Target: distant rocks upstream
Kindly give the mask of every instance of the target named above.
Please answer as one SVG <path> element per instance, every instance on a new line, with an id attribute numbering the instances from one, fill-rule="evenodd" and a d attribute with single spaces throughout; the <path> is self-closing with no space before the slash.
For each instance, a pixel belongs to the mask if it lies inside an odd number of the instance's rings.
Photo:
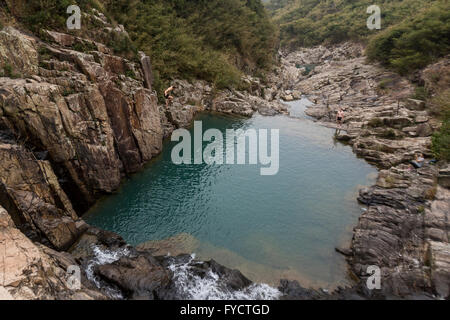
<path id="1" fill-rule="evenodd" d="M 379 167 L 380 172 L 375 186 L 361 190 L 358 200 L 367 207 L 355 229 L 350 248 L 337 248 L 346 257 L 350 265 L 350 271 L 362 282 L 355 288 L 366 297 L 407 297 L 413 295 L 431 298 L 448 298 L 450 286 L 450 251 L 449 236 L 450 192 L 447 185 L 448 163 L 428 163 L 432 158 L 430 136 L 440 124 L 425 107 L 425 102 L 409 98 L 413 95 L 413 83 L 376 65 L 366 64 L 362 46 L 346 43 L 335 47 L 327 48 L 321 46 L 284 55 L 281 61 L 285 72 L 281 72 L 282 87 L 288 99 L 292 92 L 301 92 L 315 103 L 305 113 L 325 125 L 334 127 L 337 109 L 342 108 L 346 116 L 341 130 L 336 130 L 336 139 L 351 145 L 356 154 Z M 441 89 L 430 80 L 450 72 L 449 59 L 444 59 L 417 74 L 415 81 L 422 82 L 431 92 Z M 367 266 L 377 266 L 381 269 L 382 281 L 382 290 L 361 291 L 368 276 Z M 423 153 L 427 159 L 423 167 L 416 170 L 408 164 L 417 153 Z M 284 290 L 300 297 L 316 297 L 303 290 L 295 289 L 285 282 Z M 338 298 L 353 291 L 346 289 L 336 292 Z M 304 65 L 315 66 L 309 73 L 305 72 Z"/>

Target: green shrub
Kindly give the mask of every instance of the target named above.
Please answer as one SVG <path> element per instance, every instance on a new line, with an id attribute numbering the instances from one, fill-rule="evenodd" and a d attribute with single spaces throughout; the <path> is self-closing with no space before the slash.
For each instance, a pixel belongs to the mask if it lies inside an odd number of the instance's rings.
<path id="1" fill-rule="evenodd" d="M 133 60 L 137 60 L 137 55 L 138 51 L 136 47 L 131 40 L 126 34 L 120 33 L 114 31 L 110 33 L 110 38 L 107 44 L 113 50 L 115 54 L 126 56 L 128 58 Z"/>
<path id="2" fill-rule="evenodd" d="M 378 61 L 402 74 L 406 74 L 423 67 L 438 58 L 447 54 L 450 47 L 450 0 L 386 0 L 376 3 L 372 0 L 271 0 L 268 6 L 273 12 L 274 19 L 280 26 L 281 44 L 289 49 L 322 44 L 331 44 L 349 40 L 364 42 L 368 42 L 366 53 L 370 60 Z M 369 30 L 366 25 L 368 15 L 366 11 L 371 4 L 377 4 L 381 7 L 382 20 L 381 30 Z"/>
<path id="3" fill-rule="evenodd" d="M 51 51 L 46 47 L 43 46 L 38 49 L 39 59 L 42 61 L 46 60 L 50 60 L 51 59 L 53 55 Z"/>
<path id="4" fill-rule="evenodd" d="M 4 68 L 4 73 L 6 77 L 12 77 L 13 75 L 13 69 L 11 65 L 10 64 L 6 64 L 5 66 L 4 64 L 3 70 Z"/>
<path id="5" fill-rule="evenodd" d="M 85 41 L 78 41 L 80 42 L 76 42 L 72 47 L 73 50 L 85 53 L 92 51 L 96 51 L 97 50 L 97 46 L 93 43 Z"/>
<path id="6" fill-rule="evenodd" d="M 407 19 L 401 23 L 385 30 L 370 40 L 367 49 L 367 55 L 370 60 L 376 60 L 402 74 L 406 74 L 418 69 L 424 67 L 436 59 L 448 53 L 450 49 L 450 10 L 449 2 L 443 0 L 434 2 L 434 5 L 421 11 L 411 19 Z"/>
<path id="7" fill-rule="evenodd" d="M 380 118 L 373 118 L 368 122 L 368 126 L 373 128 L 380 127 L 384 125 L 384 121 Z"/>
<path id="8" fill-rule="evenodd" d="M 68 6 L 74 4 L 74 1 L 68 0 L 31 0 L 27 2 L 28 14 L 23 13 L 19 19 L 27 25 L 32 31 L 37 33 L 41 28 L 50 29 L 61 29 L 65 27 L 66 20 L 68 16 L 66 12 Z"/>
<path id="9" fill-rule="evenodd" d="M 107 9 L 109 14 L 119 23 L 123 24 L 129 33 L 134 45 L 151 57 L 154 74 L 153 86 L 161 100 L 163 91 L 173 78 L 200 79 L 210 81 L 218 88 L 239 87 L 242 70 L 255 73 L 272 65 L 277 38 L 276 29 L 267 16 L 259 0 L 213 0 L 209 1 L 161 0 L 150 1 L 138 0 L 132 1 L 119 0 L 108 2 Z M 116 42 L 110 44 L 117 52 L 127 48 L 133 44 Z"/>
<path id="10" fill-rule="evenodd" d="M 380 136 L 381 137 L 387 139 L 393 140 L 397 138 L 397 136 L 394 130 L 392 129 L 388 129 L 384 131 L 383 131 Z"/>
<path id="11" fill-rule="evenodd" d="M 382 93 L 387 91 L 392 85 L 392 82 L 393 80 L 389 78 L 385 79 L 380 80 L 377 87 L 379 91 L 383 92 Z"/>
<path id="12" fill-rule="evenodd" d="M 365 41 L 380 31 L 374 30 L 369 30 L 365 24 L 369 15 L 365 12 L 370 5 L 377 4 L 381 7 L 382 19 L 382 30 L 399 23 L 404 19 L 410 19 L 423 9 L 438 1 L 447 1 L 445 0 L 385 0 L 380 3 L 375 3 L 371 0 L 275 0 L 271 0 L 268 7 L 273 10 L 274 20 L 280 24 L 281 41 L 283 45 L 290 48 L 316 45 L 324 43 L 335 43 L 350 40 Z"/>
<path id="13" fill-rule="evenodd" d="M 136 75 L 134 71 L 130 69 L 126 71 L 125 74 L 127 77 L 134 79 L 136 79 Z"/>
<path id="14" fill-rule="evenodd" d="M 434 114 L 438 115 L 442 120 L 442 125 L 440 129 L 436 132 L 434 134 L 432 138 L 432 149 L 433 153 L 437 159 L 443 160 L 450 161 L 450 99 L 449 101 L 450 93 L 450 89 L 449 89 L 432 99 L 431 103 L 434 108 Z"/>
<path id="15" fill-rule="evenodd" d="M 415 88 L 415 92 L 413 96 L 411 97 L 414 99 L 420 100 L 424 101 L 428 99 L 429 95 L 429 94 L 425 87 L 421 86 Z"/>
<path id="16" fill-rule="evenodd" d="M 433 186 L 433 187 L 427 189 L 424 194 L 424 198 L 427 200 L 434 200 L 436 196 L 437 190 L 437 186 Z"/>
<path id="17" fill-rule="evenodd" d="M 64 88 L 62 95 L 65 97 L 75 93 L 75 91 L 73 89 L 69 88 Z"/>
<path id="18" fill-rule="evenodd" d="M 7 63 L 2 67 L 3 71 L 0 75 L 2 77 L 17 78 L 21 77 L 20 76 L 20 75 L 15 73 L 12 66 L 8 63 Z"/>
<path id="19" fill-rule="evenodd" d="M 450 161 L 450 118 L 448 118 L 443 121 L 442 128 L 434 134 L 432 138 L 432 151 L 436 158 L 443 160 Z"/>

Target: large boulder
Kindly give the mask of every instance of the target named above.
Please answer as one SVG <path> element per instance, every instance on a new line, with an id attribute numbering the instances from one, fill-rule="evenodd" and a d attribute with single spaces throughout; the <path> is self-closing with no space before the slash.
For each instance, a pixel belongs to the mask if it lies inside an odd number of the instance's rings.
<path id="1" fill-rule="evenodd" d="M 67 196 L 60 186 L 50 164 L 46 161 L 37 160 L 32 153 L 17 145 L 5 144 L 0 144 L 0 168 L 2 173 L 0 177 L 0 188 L 2 192 L 0 198 L 0 204 L 6 207 L 11 212 L 16 224 L 23 230 L 27 231 L 28 235 L 34 239 L 43 242 L 48 241 L 50 245 L 60 250 L 66 249 L 75 241 L 82 230 L 78 229 L 76 223 L 78 219 Z"/>
<path id="2" fill-rule="evenodd" d="M 66 299 L 81 300 L 106 299 L 106 296 L 96 290 L 85 285 L 83 280 L 79 288 L 69 286 L 68 276 L 67 271 L 70 266 L 78 266 L 76 261 L 67 254 L 57 252 L 43 246 L 34 244 L 21 232 L 16 227 L 8 212 L 4 208 L 0 207 L 0 268 L 1 272 L 0 281 L 0 299 L 33 300 L 41 300 Z"/>
<path id="3" fill-rule="evenodd" d="M 103 193 L 111 193 L 117 189 L 123 176 L 137 171 L 155 155 L 159 153 L 162 147 L 163 131 L 155 93 L 143 87 L 145 75 L 141 72 L 140 65 L 120 57 L 99 51 L 80 52 L 64 47 L 49 46 L 40 42 L 11 27 L 0 33 L 0 44 L 3 38 L 6 45 L 0 48 L 9 48 L 9 43 L 17 43 L 26 48 L 26 53 L 21 72 L 33 75 L 28 79 L 17 79 L 1 78 L 0 113 L 6 126 L 12 129 L 15 135 L 24 137 L 42 149 L 48 151 L 48 159 L 64 182 L 63 187 L 70 191 L 71 198 L 84 205 L 76 206 L 77 211 L 83 211 Z M 70 45 L 70 36 L 60 33 L 49 33 L 58 44 Z M 14 62 L 18 52 L 3 50 L 0 54 L 5 60 Z M 76 41 L 89 41 L 77 38 Z M 91 42 L 99 48 L 99 44 Z"/>
<path id="4" fill-rule="evenodd" d="M 170 274 L 156 259 L 149 255 L 141 254 L 135 257 L 123 257 L 117 261 L 110 264 L 97 266 L 96 274 L 106 281 L 115 285 L 121 289 L 125 294 L 125 298 L 136 299 L 148 299 L 152 300 L 158 298 L 157 291 L 166 287 L 169 283 L 171 278 Z"/>

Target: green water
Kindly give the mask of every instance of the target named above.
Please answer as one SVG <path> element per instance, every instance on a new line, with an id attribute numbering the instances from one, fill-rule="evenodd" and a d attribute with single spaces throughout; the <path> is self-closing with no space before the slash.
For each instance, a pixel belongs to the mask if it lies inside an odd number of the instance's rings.
<path id="1" fill-rule="evenodd" d="M 203 129 L 216 128 L 222 131 L 233 128 L 273 128 L 280 129 L 280 162 L 279 173 L 274 176 L 260 176 L 260 165 L 174 165 L 171 160 L 171 149 L 177 143 L 165 141 L 164 152 L 147 166 L 145 170 L 126 181 L 117 194 L 109 196 L 98 203 L 85 217 L 88 223 L 120 234 L 130 243 L 134 245 L 153 240 L 167 240 L 159 242 L 150 242 L 150 246 L 158 248 L 162 254 L 170 253 L 174 254 L 188 250 L 196 252 L 198 257 L 205 259 L 212 258 L 229 267 L 237 268 L 254 281 L 276 284 L 280 278 L 298 279 L 303 285 L 331 287 L 346 282 L 346 265 L 344 259 L 334 251 L 334 247 L 347 244 L 351 238 L 351 232 L 362 210 L 356 199 L 357 190 L 362 185 L 372 184 L 376 169 L 354 156 L 350 147 L 335 143 L 333 139 L 334 130 L 323 127 L 303 117 L 301 101 L 291 104 L 295 118 L 286 116 L 266 117 L 258 115 L 250 119 L 244 119 L 214 114 L 202 114 L 195 119 L 203 121 Z"/>

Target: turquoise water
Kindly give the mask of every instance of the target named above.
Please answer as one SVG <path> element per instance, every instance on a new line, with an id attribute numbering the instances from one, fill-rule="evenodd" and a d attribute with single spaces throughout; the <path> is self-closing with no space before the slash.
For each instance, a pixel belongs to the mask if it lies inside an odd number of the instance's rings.
<path id="1" fill-rule="evenodd" d="M 376 169 L 354 155 L 350 147 L 335 143 L 333 139 L 334 130 L 321 126 L 303 117 L 301 102 L 292 102 L 292 117 L 284 116 L 266 117 L 258 115 L 250 119 L 213 114 L 201 114 L 195 119 L 203 122 L 203 129 L 216 128 L 223 132 L 227 129 L 270 128 L 280 129 L 280 162 L 278 175 L 272 176 L 260 176 L 260 165 L 174 165 L 171 160 L 171 151 L 176 142 L 165 141 L 163 153 L 152 161 L 143 171 L 127 180 L 117 194 L 104 198 L 84 216 L 88 223 L 120 234 L 130 243 L 135 245 L 154 240 L 169 240 L 149 242 L 149 246 L 159 248 L 161 253 L 176 253 L 188 250 L 196 252 L 198 257 L 206 259 L 213 258 L 226 266 L 239 269 L 252 280 L 274 284 L 281 278 L 295 279 L 308 286 L 330 287 L 347 282 L 345 260 L 333 250 L 337 246 L 348 244 L 352 228 L 356 223 L 362 209 L 355 199 L 359 186 L 372 184 Z"/>

